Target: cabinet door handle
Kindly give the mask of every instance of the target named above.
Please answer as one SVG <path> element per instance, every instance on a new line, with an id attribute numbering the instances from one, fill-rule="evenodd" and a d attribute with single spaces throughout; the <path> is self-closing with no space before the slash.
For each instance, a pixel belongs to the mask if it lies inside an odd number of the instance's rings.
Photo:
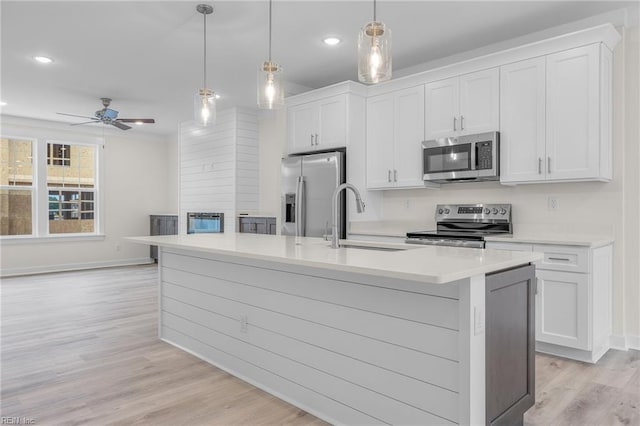
<path id="1" fill-rule="evenodd" d="M 312 133 L 310 136 L 310 141 L 312 147 L 314 144 L 314 136 Z"/>
<path id="2" fill-rule="evenodd" d="M 388 173 L 388 181 L 390 184 L 391 180 L 391 171 L 389 168 Z"/>
<path id="3" fill-rule="evenodd" d="M 318 145 L 319 144 L 318 139 L 318 134 L 315 134 L 315 145 Z"/>
<path id="4" fill-rule="evenodd" d="M 394 169 L 394 182 L 397 182 L 397 170 Z"/>
<path id="5" fill-rule="evenodd" d="M 456 128 L 457 119 L 455 116 L 453 119 L 453 129 L 454 131 L 458 130 Z"/>
<path id="6" fill-rule="evenodd" d="M 542 174 L 542 158 L 539 157 L 538 160 L 538 174 Z"/>
<path id="7" fill-rule="evenodd" d="M 547 173 L 550 174 L 551 172 L 551 158 L 552 157 L 548 156 L 547 161 Z"/>
<path id="8" fill-rule="evenodd" d="M 461 130 L 464 130 L 464 116 L 461 115 L 460 118 L 460 124 Z"/>
<path id="9" fill-rule="evenodd" d="M 567 258 L 550 257 L 547 259 L 552 260 L 561 261 L 565 261 L 569 262 L 571 260 Z"/>

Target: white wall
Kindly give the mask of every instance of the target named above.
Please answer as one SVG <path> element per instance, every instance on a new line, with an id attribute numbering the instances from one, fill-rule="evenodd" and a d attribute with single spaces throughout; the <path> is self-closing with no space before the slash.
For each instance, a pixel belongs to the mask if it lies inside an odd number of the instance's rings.
<path id="1" fill-rule="evenodd" d="M 104 132 L 104 171 L 101 187 L 104 195 L 103 217 L 105 238 L 99 240 L 62 242 L 58 240 L 50 242 L 27 243 L 3 242 L 1 246 L 1 263 L 3 274 L 38 272 L 145 262 L 149 260 L 149 247 L 125 241 L 126 236 L 149 235 L 149 214 L 170 212 L 177 205 L 176 194 L 168 192 L 167 188 L 175 187 L 175 173 L 168 173 L 166 169 L 170 152 L 174 149 L 167 138 L 139 135 L 133 129 L 126 133 L 116 129 Z M 36 133 L 45 134 L 50 131 L 63 141 L 65 133 L 76 140 L 83 135 L 94 138 L 103 136 L 100 128 L 87 126 L 71 128 L 66 124 L 2 116 L 3 127 L 12 126 L 12 135 L 28 137 Z"/>

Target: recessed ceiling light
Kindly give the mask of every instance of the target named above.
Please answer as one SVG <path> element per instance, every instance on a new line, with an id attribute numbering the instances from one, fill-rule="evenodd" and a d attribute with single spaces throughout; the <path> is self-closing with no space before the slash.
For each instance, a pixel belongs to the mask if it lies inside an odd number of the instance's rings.
<path id="1" fill-rule="evenodd" d="M 0 106 L 6 106 L 7 104 L 7 102 L 1 101 L 0 102 Z"/>
<path id="2" fill-rule="evenodd" d="M 335 37 L 327 37 L 323 39 L 323 41 L 324 43 L 330 46 L 333 46 L 338 44 L 342 41 L 339 38 Z"/>
<path id="3" fill-rule="evenodd" d="M 33 59 L 40 63 L 47 64 L 52 63 L 53 61 L 53 59 L 45 56 L 34 56 Z"/>

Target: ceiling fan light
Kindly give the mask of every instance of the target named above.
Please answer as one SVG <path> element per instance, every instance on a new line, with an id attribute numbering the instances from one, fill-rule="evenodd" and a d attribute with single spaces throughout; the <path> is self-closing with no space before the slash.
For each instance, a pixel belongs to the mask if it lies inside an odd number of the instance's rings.
<path id="1" fill-rule="evenodd" d="M 282 78 L 283 74 L 283 69 L 276 62 L 266 61 L 258 69 L 257 81 L 258 93 L 257 91 L 258 107 L 264 109 L 278 109 L 284 106 L 284 86 Z"/>

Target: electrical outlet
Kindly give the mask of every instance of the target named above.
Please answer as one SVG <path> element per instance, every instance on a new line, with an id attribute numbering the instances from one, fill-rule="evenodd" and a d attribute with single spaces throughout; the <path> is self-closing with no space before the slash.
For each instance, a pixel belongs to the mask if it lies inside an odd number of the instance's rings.
<path id="1" fill-rule="evenodd" d="M 548 209 L 551 210 L 558 210 L 559 208 L 559 200 L 557 197 L 553 196 L 549 196 L 548 199 Z"/>
<path id="2" fill-rule="evenodd" d="M 484 305 L 475 305 L 474 308 L 474 335 L 480 335 L 484 333 L 485 329 L 485 318 Z"/>
<path id="3" fill-rule="evenodd" d="M 405 209 L 410 209 L 411 207 L 411 199 L 406 199 L 404 203 Z"/>

